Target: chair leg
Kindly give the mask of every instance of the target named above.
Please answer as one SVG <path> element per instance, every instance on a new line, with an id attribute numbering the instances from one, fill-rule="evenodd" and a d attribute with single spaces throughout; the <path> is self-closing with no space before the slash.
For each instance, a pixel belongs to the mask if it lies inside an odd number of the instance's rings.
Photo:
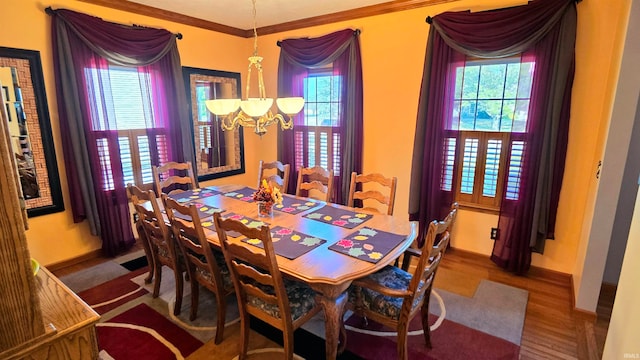
<path id="1" fill-rule="evenodd" d="M 176 285 L 176 299 L 174 305 L 174 315 L 179 315 L 181 311 L 183 294 L 183 287 L 184 287 L 182 270 L 177 267 L 174 271 L 174 276 Z"/>
<path id="2" fill-rule="evenodd" d="M 287 329 L 286 326 L 284 330 L 283 328 L 283 336 L 285 359 L 290 360 L 294 359 L 293 358 L 294 352 L 293 329 Z"/>
<path id="3" fill-rule="evenodd" d="M 223 293 L 224 289 L 220 289 L 216 295 L 217 315 L 217 325 L 215 338 L 214 343 L 219 344 L 223 339 L 225 325 L 226 319 L 226 302 Z"/>
<path id="4" fill-rule="evenodd" d="M 241 320 L 241 331 L 239 360 L 246 360 L 247 358 L 248 347 L 250 328 L 250 317 L 248 313 L 247 313 L 245 309 L 241 308 L 240 314 Z M 239 304 L 239 306 L 243 307 L 243 304 Z"/>
<path id="5" fill-rule="evenodd" d="M 430 337 L 430 326 L 428 321 L 429 313 L 429 305 L 430 295 L 431 289 L 427 289 L 425 294 L 426 298 L 421 308 L 421 320 L 423 329 L 423 333 L 426 347 L 430 349 L 432 348 Z"/>
<path id="6" fill-rule="evenodd" d="M 397 351 L 399 360 L 408 360 L 408 348 L 407 344 L 408 328 L 408 320 L 402 320 L 398 323 L 397 334 Z"/>
<path id="7" fill-rule="evenodd" d="M 197 317 L 197 313 L 199 305 L 199 292 L 200 284 L 194 279 L 192 279 L 191 284 L 191 301 L 190 320 L 193 321 Z"/>
<path id="8" fill-rule="evenodd" d="M 160 286 L 162 278 L 162 265 L 159 261 L 155 260 L 154 259 L 155 269 L 155 275 L 154 286 L 153 295 L 152 293 L 153 298 L 157 298 L 159 295 Z"/>
<path id="9" fill-rule="evenodd" d="M 136 229 L 138 233 L 139 239 L 143 246 L 144 252 L 147 259 L 148 264 L 149 272 L 148 276 L 143 280 L 147 284 L 151 283 L 153 279 L 155 271 L 155 266 L 151 248 L 147 237 L 143 227 L 138 223 L 136 223 Z"/>

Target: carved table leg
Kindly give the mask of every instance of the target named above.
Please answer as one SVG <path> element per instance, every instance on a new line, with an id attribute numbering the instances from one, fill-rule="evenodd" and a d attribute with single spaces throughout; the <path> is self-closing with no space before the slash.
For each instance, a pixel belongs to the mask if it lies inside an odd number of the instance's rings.
<path id="1" fill-rule="evenodd" d="M 310 284 L 320 295 L 318 299 L 324 311 L 325 319 L 326 355 L 326 359 L 331 360 L 336 359 L 338 352 L 338 345 L 340 341 L 340 335 L 342 335 L 342 343 L 340 343 L 340 353 L 346 345 L 346 340 L 343 317 L 346 304 L 348 299 L 346 291 L 349 285 L 348 283 L 334 286 L 326 284 Z"/>

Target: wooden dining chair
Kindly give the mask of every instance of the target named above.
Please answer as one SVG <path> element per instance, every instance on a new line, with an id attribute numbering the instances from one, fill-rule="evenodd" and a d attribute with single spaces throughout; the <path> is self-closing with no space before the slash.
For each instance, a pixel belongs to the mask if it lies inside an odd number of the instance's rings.
<path id="1" fill-rule="evenodd" d="M 366 174 L 357 174 L 356 172 L 352 172 L 351 176 L 350 189 L 347 206 L 354 207 L 354 200 L 375 200 L 379 203 L 387 206 L 386 213 L 388 215 L 393 215 L 394 206 L 397 181 L 396 177 L 387 178 L 378 173 Z M 358 184 L 364 185 L 369 183 L 377 184 L 375 188 L 368 189 L 365 191 L 357 189 Z M 382 213 L 375 207 L 365 207 L 363 202 L 363 210 L 371 212 Z M 384 194 L 381 190 L 386 190 Z"/>
<path id="2" fill-rule="evenodd" d="M 175 281 L 175 289 L 176 297 L 174 309 L 174 314 L 178 315 L 181 310 L 183 291 L 183 280 L 186 269 L 182 260 L 182 256 L 180 251 L 176 245 L 165 221 L 154 193 L 152 190 L 144 191 L 138 189 L 132 188 L 132 192 L 137 199 L 134 203 L 134 207 L 147 239 L 149 243 L 153 259 L 154 273 L 154 283 L 153 298 L 158 297 L 162 278 L 162 266 L 165 265 L 173 270 Z"/>
<path id="3" fill-rule="evenodd" d="M 326 170 L 318 165 L 310 168 L 300 168 L 297 179 L 296 196 L 305 196 L 302 191 L 305 191 L 307 197 L 311 197 L 323 201 L 330 202 L 333 190 L 333 169 Z M 316 191 L 324 196 L 316 196 L 315 191 Z"/>
<path id="4" fill-rule="evenodd" d="M 134 207 L 133 221 L 139 240 L 143 247 L 147 261 L 149 270 L 149 274 L 145 279 L 145 283 L 150 284 L 155 274 L 155 269 L 153 256 L 150 243 L 144 230 L 144 225 L 143 225 L 139 215 L 135 211 L 135 204 L 142 205 L 147 202 L 148 195 L 147 192 L 130 183 L 127 186 L 127 192 L 131 202 Z"/>
<path id="5" fill-rule="evenodd" d="M 390 265 L 375 273 L 354 281 L 349 291 L 348 307 L 359 315 L 395 329 L 397 333 L 397 347 L 398 359 L 407 360 L 408 356 L 407 340 L 409 323 L 420 312 L 426 347 L 431 348 L 430 329 L 428 322 L 429 309 L 429 301 L 436 271 L 442 259 L 442 252 L 437 252 L 431 259 L 429 255 L 434 241 L 438 236 L 443 241 L 448 241 L 448 223 L 435 220 L 429 224 L 427 235 L 422 252 L 414 272 L 410 273 L 394 266 Z"/>
<path id="6" fill-rule="evenodd" d="M 213 249 L 207 239 L 195 204 L 183 205 L 163 194 L 162 198 L 171 227 L 174 238 L 183 254 L 191 285 L 191 303 L 190 320 L 194 320 L 197 315 L 199 300 L 199 289 L 201 285 L 213 292 L 216 298 L 217 314 L 217 325 L 215 339 L 215 344 L 219 344 L 223 339 L 226 316 L 226 297 L 234 293 L 234 287 L 223 254 L 219 250 Z M 176 214 L 180 214 L 181 218 L 177 218 Z"/>
<path id="7" fill-rule="evenodd" d="M 279 161 L 267 162 L 260 160 L 259 164 L 258 181 L 257 188 L 259 188 L 261 183 L 264 178 L 269 183 L 274 183 L 278 185 L 282 193 L 286 193 L 288 189 L 289 176 L 290 172 L 290 164 L 283 164 Z M 264 173 L 266 169 L 269 174 Z"/>
<path id="8" fill-rule="evenodd" d="M 412 258 L 419 258 L 421 254 L 421 249 L 418 245 L 416 240 L 404 253 L 402 261 L 402 269 L 406 271 L 409 270 Z M 442 252 L 443 256 L 450 243 L 450 235 L 444 241 L 437 237 L 436 238 L 430 251 L 431 253 L 430 257 L 432 257 L 438 252 Z M 448 224 L 448 233 L 451 234 L 455 220 L 457 216 L 459 205 L 456 201 L 451 205 L 451 209 L 443 221 Z"/>
<path id="9" fill-rule="evenodd" d="M 276 259 L 269 227 L 251 228 L 236 220 L 222 218 L 219 213 L 215 213 L 213 218 L 224 255 L 234 283 L 240 311 L 241 325 L 241 334 L 239 359 L 247 358 L 248 342 L 250 330 L 250 316 L 256 317 L 283 332 L 285 359 L 292 359 L 294 351 L 293 336 L 294 331 L 320 311 L 320 307 L 316 300 L 316 294 L 310 287 L 305 284 L 283 278 Z M 257 239 L 261 241 L 264 249 L 254 246 L 235 241 L 230 241 L 227 235 L 227 231 L 234 231 L 249 239 Z"/>
<path id="10" fill-rule="evenodd" d="M 154 187 L 157 197 L 160 197 L 162 193 L 170 194 L 197 188 L 197 184 L 195 178 L 191 162 L 180 163 L 176 162 L 169 162 L 161 166 L 153 166 L 152 171 L 154 182 Z"/>

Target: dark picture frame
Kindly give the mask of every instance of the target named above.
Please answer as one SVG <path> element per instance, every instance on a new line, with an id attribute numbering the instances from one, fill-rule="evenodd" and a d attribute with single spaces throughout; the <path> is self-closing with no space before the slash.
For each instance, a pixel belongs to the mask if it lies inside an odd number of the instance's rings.
<path id="1" fill-rule="evenodd" d="M 32 152 L 37 161 L 47 164 L 44 168 L 37 168 L 41 171 L 46 169 L 46 173 L 37 173 L 38 179 L 46 179 L 46 181 L 38 181 L 41 188 L 41 198 L 26 200 L 27 212 L 29 217 L 39 216 L 64 211 L 64 204 L 61 189 L 57 161 L 51 128 L 50 117 L 43 76 L 40 51 L 4 47 L 0 47 L 0 57 L 7 62 L 14 60 L 26 60 L 28 64 L 29 77 L 31 78 L 31 84 L 23 84 L 32 86 L 35 105 L 39 128 L 39 136 L 30 137 L 33 143 L 37 137 L 38 143 L 31 146 L 41 150 Z M 27 122 L 36 120 L 24 115 Z M 22 97 L 27 96 L 22 90 Z M 21 79 L 20 82 L 26 82 L 26 79 Z M 24 102 L 32 100 L 24 98 Z"/>
<path id="2" fill-rule="evenodd" d="M 205 181 L 245 173 L 244 142 L 243 128 L 241 127 L 232 132 L 220 132 L 219 135 L 227 137 L 227 142 L 223 157 L 228 160 L 222 165 L 216 164 L 205 166 L 206 162 L 203 158 L 207 155 L 201 145 L 203 133 L 208 134 L 212 131 L 220 130 L 220 126 L 214 115 L 207 112 L 211 124 L 207 125 L 199 120 L 199 113 L 204 105 L 198 95 L 196 89 L 197 85 L 208 84 L 214 87 L 218 84 L 224 84 L 231 92 L 230 96 L 241 98 L 241 78 L 240 73 L 206 69 L 190 67 L 182 67 L 185 89 L 189 106 L 189 117 L 193 125 L 191 129 L 194 143 L 194 169 L 197 175 L 198 181 Z M 209 126 L 208 131 L 203 131 L 202 126 Z M 211 148 L 206 147 L 210 154 Z M 215 146 L 214 143 L 207 146 Z"/>

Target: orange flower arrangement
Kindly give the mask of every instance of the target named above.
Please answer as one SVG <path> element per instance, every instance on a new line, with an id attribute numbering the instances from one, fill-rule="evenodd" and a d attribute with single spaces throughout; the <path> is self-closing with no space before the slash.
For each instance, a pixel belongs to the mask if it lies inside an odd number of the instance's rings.
<path id="1" fill-rule="evenodd" d="M 258 190 L 253 195 L 253 199 L 256 201 L 262 201 L 267 203 L 274 204 L 272 203 L 282 204 L 282 195 L 278 187 L 272 186 L 264 179 L 263 179 L 261 184 Z"/>

